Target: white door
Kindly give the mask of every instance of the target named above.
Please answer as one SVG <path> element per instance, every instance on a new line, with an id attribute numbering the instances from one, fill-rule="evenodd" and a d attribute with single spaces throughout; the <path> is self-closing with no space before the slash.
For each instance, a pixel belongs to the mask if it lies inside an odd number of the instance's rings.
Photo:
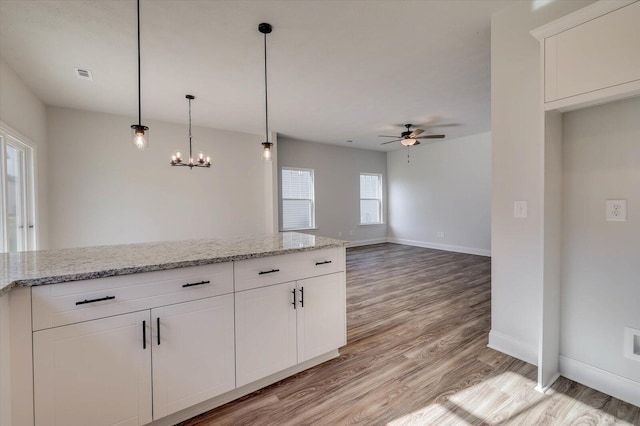
<path id="1" fill-rule="evenodd" d="M 33 190 L 33 173 L 32 150 L 29 146 L 21 142 L 4 131 L 0 130 L 0 252 L 24 251 L 35 249 L 35 226 Z"/>
<path id="2" fill-rule="evenodd" d="M 35 426 L 112 426 L 137 426 L 152 421 L 150 320 L 149 310 L 44 330 L 33 333 L 34 357 L 34 386 Z M 146 334 L 146 343 L 142 338 Z"/>
<path id="3" fill-rule="evenodd" d="M 298 300 L 298 363 L 302 362 L 336 349 L 346 344 L 346 287 L 345 274 L 343 272 L 297 281 L 299 295 Z"/>
<path id="4" fill-rule="evenodd" d="M 236 380 L 239 387 L 297 364 L 296 343 L 296 307 L 293 303 L 296 292 L 294 281 L 235 293 L 236 334 Z"/>
<path id="5" fill-rule="evenodd" d="M 235 389 L 234 318 L 234 298 L 232 294 L 209 298 L 152 309 L 153 385 L 154 419 L 158 419 L 231 390 Z"/>

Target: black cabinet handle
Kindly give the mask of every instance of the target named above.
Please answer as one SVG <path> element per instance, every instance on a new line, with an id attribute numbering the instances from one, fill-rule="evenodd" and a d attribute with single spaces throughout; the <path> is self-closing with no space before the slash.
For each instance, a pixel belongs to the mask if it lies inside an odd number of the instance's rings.
<path id="1" fill-rule="evenodd" d="M 143 350 L 147 349 L 146 348 L 146 322 L 144 319 L 142 324 L 143 336 Z"/>
<path id="2" fill-rule="evenodd" d="M 76 302 L 76 305 L 89 304 L 87 303 L 99 302 L 104 301 L 111 300 L 115 299 L 115 296 L 106 296 L 106 297 L 88 300 L 86 299 L 82 301 L 78 302 Z"/>
<path id="3" fill-rule="evenodd" d="M 296 308 L 297 310 L 296 303 L 296 291 L 295 287 L 292 291 L 293 296 L 293 300 L 292 304 L 295 310 Z"/>
<path id="4" fill-rule="evenodd" d="M 159 346 L 161 343 L 160 326 L 160 319 L 158 316 L 157 321 L 157 345 Z"/>
<path id="5" fill-rule="evenodd" d="M 333 262 L 330 260 L 326 260 L 328 261 L 318 262 L 314 263 L 316 264 L 316 266 L 325 264 L 329 264 Z"/>
<path id="6" fill-rule="evenodd" d="M 207 280 L 208 281 L 204 281 L 193 283 L 189 283 L 182 285 L 183 288 L 195 286 L 206 284 L 208 284 L 211 282 Z"/>
<path id="7" fill-rule="evenodd" d="M 262 275 L 272 273 L 278 272 L 281 270 L 277 269 L 273 269 L 268 271 L 263 271 L 259 272 L 259 275 Z"/>
<path id="8" fill-rule="evenodd" d="M 304 307 L 303 297 L 303 293 L 304 289 L 302 286 L 300 289 L 300 306 L 303 307 Z"/>

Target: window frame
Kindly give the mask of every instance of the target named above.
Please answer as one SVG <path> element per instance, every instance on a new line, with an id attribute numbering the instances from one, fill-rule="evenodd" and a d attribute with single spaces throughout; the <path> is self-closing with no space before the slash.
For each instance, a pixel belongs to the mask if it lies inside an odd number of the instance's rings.
<path id="1" fill-rule="evenodd" d="M 361 172 L 359 175 L 359 181 L 358 179 L 359 187 L 360 200 L 359 211 L 359 226 L 368 226 L 383 225 L 385 224 L 384 219 L 383 181 L 383 175 L 380 173 L 371 173 Z M 361 176 L 374 176 L 378 178 L 378 198 L 362 198 L 361 194 L 362 190 L 361 183 Z M 363 200 L 372 201 L 378 201 L 378 210 L 380 221 L 378 222 L 362 222 L 362 210 L 361 203 Z"/>
<path id="2" fill-rule="evenodd" d="M 31 141 L 5 124 L 0 121 L 0 253 L 8 252 L 8 224 L 7 220 L 8 198 L 6 175 L 6 145 L 12 146 L 23 153 L 21 166 L 24 177 L 21 187 L 25 211 L 22 218 L 27 222 L 22 225 L 24 230 L 24 246 L 19 248 L 19 251 L 37 250 L 37 225 L 36 221 L 37 215 L 36 211 L 35 164 L 36 151 Z"/>
<path id="3" fill-rule="evenodd" d="M 317 229 L 316 225 L 315 202 L 315 182 L 314 169 L 310 168 L 294 167 L 283 167 L 280 168 L 279 180 L 280 178 L 280 187 L 281 201 L 280 206 L 281 216 L 280 231 L 283 232 L 305 230 L 313 230 Z M 311 186 L 310 191 L 311 199 L 301 198 L 285 198 L 282 189 L 282 174 L 284 170 L 299 171 L 309 172 L 310 174 Z M 310 227 L 302 227 L 284 228 L 284 204 L 285 200 L 310 200 Z"/>

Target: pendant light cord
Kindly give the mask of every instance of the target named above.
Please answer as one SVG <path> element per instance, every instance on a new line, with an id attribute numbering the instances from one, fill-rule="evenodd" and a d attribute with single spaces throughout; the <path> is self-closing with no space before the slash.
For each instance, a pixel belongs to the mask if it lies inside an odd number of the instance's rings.
<path id="1" fill-rule="evenodd" d="M 193 159 L 192 150 L 192 134 L 191 127 L 192 129 L 191 108 L 191 100 L 189 97 L 189 137 L 190 153 L 189 158 L 191 163 L 192 157 Z"/>
<path id="2" fill-rule="evenodd" d="M 265 89 L 265 137 L 267 144 L 269 141 L 268 115 L 268 95 L 267 72 L 267 35 L 268 34 L 264 33 L 264 67 Z"/>
<path id="3" fill-rule="evenodd" d="M 138 52 L 138 97 L 139 103 L 138 107 L 139 117 L 139 126 L 141 126 L 141 67 L 140 44 L 140 0 L 137 0 L 137 30 Z"/>

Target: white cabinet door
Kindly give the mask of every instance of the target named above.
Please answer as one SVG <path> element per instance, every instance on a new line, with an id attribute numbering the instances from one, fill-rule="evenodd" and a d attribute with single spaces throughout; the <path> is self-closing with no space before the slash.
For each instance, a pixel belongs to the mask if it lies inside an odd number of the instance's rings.
<path id="1" fill-rule="evenodd" d="M 577 26 L 547 39 L 545 43 L 545 90 L 547 102 L 631 82 L 640 79 L 640 2 L 627 6 Z"/>
<path id="2" fill-rule="evenodd" d="M 104 426 L 108 425 L 131 426 L 146 424 L 152 420 L 150 312 L 146 311 L 126 314 L 40 331 L 33 333 L 34 357 L 34 384 L 35 426 L 53 425 L 58 426 Z M 143 333 L 148 339 L 143 343 Z"/>
<path id="3" fill-rule="evenodd" d="M 233 293 L 154 309 L 151 311 L 153 330 L 152 339 L 154 420 L 160 418 L 219 395 L 235 388 L 234 319 L 234 300 Z"/>
<path id="4" fill-rule="evenodd" d="M 239 387 L 292 366 L 297 363 L 296 344 L 296 310 L 293 304 L 295 289 L 295 281 L 256 289 L 239 292 L 235 294 L 236 333 L 236 380 Z"/>
<path id="5" fill-rule="evenodd" d="M 346 344 L 346 284 L 344 272 L 327 275 L 303 280 L 297 282 L 299 293 L 297 332 L 298 338 L 298 362 L 302 362 L 336 349 Z"/>

